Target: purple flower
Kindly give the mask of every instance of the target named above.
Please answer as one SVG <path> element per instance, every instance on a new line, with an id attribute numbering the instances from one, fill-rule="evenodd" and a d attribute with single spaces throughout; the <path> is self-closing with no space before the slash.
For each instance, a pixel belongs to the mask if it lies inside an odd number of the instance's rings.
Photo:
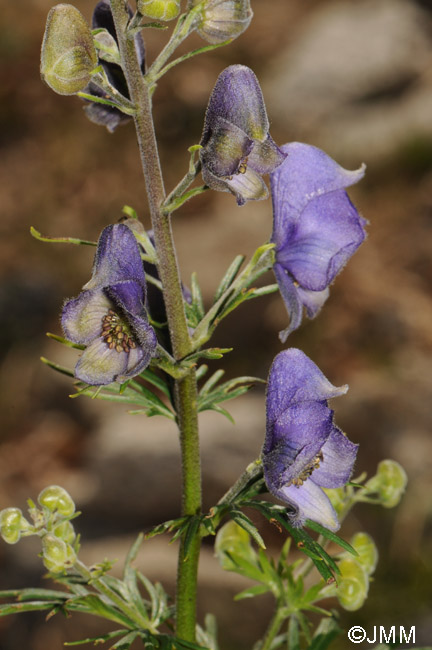
<path id="1" fill-rule="evenodd" d="M 238 205 L 243 205 L 247 200 L 268 198 L 268 190 L 260 175 L 272 172 L 283 162 L 285 156 L 269 135 L 269 124 L 261 89 L 255 75 L 251 69 L 242 65 L 232 65 L 225 69 L 219 76 L 210 98 L 206 114 L 201 144 L 200 158 L 202 165 L 202 175 L 205 182 L 212 189 L 231 192 L 235 195 Z"/>
<path id="2" fill-rule="evenodd" d="M 339 528 L 337 516 L 326 494 L 321 488 L 335 488 L 343 486 L 350 478 L 356 456 L 358 445 L 351 442 L 333 422 L 333 412 L 328 406 L 327 400 L 346 393 L 348 386 L 335 387 L 329 382 L 315 364 L 300 350 L 292 348 L 278 354 L 270 370 L 267 392 L 266 435 L 262 453 L 262 458 L 265 480 L 270 492 L 290 506 L 292 511 L 289 515 L 294 525 L 302 526 L 308 518 L 334 531 Z"/>
<path id="3" fill-rule="evenodd" d="M 131 230 L 124 223 L 105 227 L 99 239 L 94 264 L 92 277 L 78 297 L 65 303 L 62 314 L 62 326 L 66 337 L 73 342 L 87 346 L 77 364 L 75 370 L 75 377 L 90 385 L 105 385 L 115 381 L 122 383 L 126 380 L 139 374 L 148 364 L 155 353 L 157 342 L 155 332 L 149 324 L 145 307 L 146 293 L 145 276 L 137 242 Z"/>
<path id="4" fill-rule="evenodd" d="M 112 133 L 118 125 L 131 119 L 131 116 L 127 115 L 114 107 L 94 102 L 90 102 L 84 109 L 88 117 L 92 122 L 106 127 Z M 94 10 L 92 20 L 92 29 L 106 29 L 116 42 L 118 41 L 110 5 L 109 0 L 100 0 L 97 4 Z M 120 66 L 115 63 L 100 59 L 99 63 L 103 68 L 110 82 L 124 97 L 129 98 L 129 94 L 126 80 L 123 72 Z M 145 73 L 145 46 L 141 34 L 137 33 L 134 38 L 135 47 L 142 72 Z M 106 97 L 105 92 L 91 81 L 84 92 L 101 97 Z M 130 18 L 134 14 L 128 5 L 128 11 Z"/>
<path id="5" fill-rule="evenodd" d="M 349 199 L 344 188 L 357 182 L 364 176 L 364 165 L 357 171 L 346 171 L 322 151 L 310 145 L 299 143 L 292 143 L 280 147 L 287 157 L 284 163 L 270 176 L 274 215 L 273 233 L 271 240 L 275 245 L 276 261 L 273 269 L 290 318 L 290 326 L 279 335 L 284 343 L 289 334 L 300 326 L 304 306 L 310 319 L 318 313 L 329 294 L 329 286 L 351 256 L 365 239 L 365 221 L 359 214 Z"/>

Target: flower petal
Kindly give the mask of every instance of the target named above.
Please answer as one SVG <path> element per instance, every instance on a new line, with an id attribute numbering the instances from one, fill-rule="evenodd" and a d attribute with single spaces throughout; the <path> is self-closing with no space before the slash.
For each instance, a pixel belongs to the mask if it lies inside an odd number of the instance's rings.
<path id="1" fill-rule="evenodd" d="M 149 332 L 149 339 L 145 345 L 141 344 L 140 346 L 130 350 L 127 367 L 124 373 L 117 377 L 117 381 L 121 383 L 137 375 L 145 369 L 148 365 L 155 352 L 157 342 L 155 333 L 151 326 L 147 325 Z"/>
<path id="2" fill-rule="evenodd" d="M 253 146 L 253 140 L 243 131 L 238 127 L 222 118 L 217 118 L 210 137 L 205 147 L 201 152 L 201 160 L 204 167 L 217 177 L 227 177 L 237 173 L 240 164 L 244 158 L 248 156 Z"/>
<path id="3" fill-rule="evenodd" d="M 145 277 L 138 244 L 132 231 L 125 225 L 120 223 L 106 227 L 102 232 L 98 242 L 94 265 L 92 278 L 84 287 L 84 289 L 102 288 L 122 281 L 133 280 L 139 284 L 145 293 Z"/>
<path id="4" fill-rule="evenodd" d="M 285 410 L 274 422 L 269 424 L 263 450 L 263 468 L 267 485 L 274 489 L 278 489 L 300 476 L 308 467 L 321 450 L 331 432 L 333 425 L 333 411 L 327 407 L 326 402 L 309 401 L 297 404 Z"/>
<path id="5" fill-rule="evenodd" d="M 366 235 L 363 225 L 363 221 L 349 199 L 345 191 L 341 190 L 327 193 L 314 198 L 305 206 L 299 219 L 292 227 L 283 246 L 278 246 L 276 257 L 278 263 L 288 270 L 299 284 L 306 289 L 314 291 L 322 291 L 331 283 L 337 274 L 364 240 Z"/>
<path id="6" fill-rule="evenodd" d="M 244 173 L 239 173 L 235 174 L 228 180 L 226 180 L 226 184 L 229 189 L 235 196 L 239 206 L 243 205 L 248 200 L 260 200 L 268 198 L 268 190 L 260 175 L 256 173 L 253 169 L 248 166 Z"/>
<path id="7" fill-rule="evenodd" d="M 76 298 L 68 301 L 64 304 L 61 320 L 62 325 L 66 338 L 75 343 L 82 344 L 88 344 L 101 334 L 102 326 L 102 320 L 108 311 L 112 306 L 112 302 L 105 295 L 102 290 L 95 289 L 91 291 L 84 291 Z"/>
<path id="8" fill-rule="evenodd" d="M 358 445 L 351 442 L 338 427 L 334 427 L 322 448 L 323 460 L 320 465 L 313 473 L 313 481 L 320 486 L 327 488 L 334 488 L 344 486 L 349 480 L 352 472 L 358 449 Z"/>
<path id="9" fill-rule="evenodd" d="M 269 124 L 261 89 L 258 81 L 253 71 L 248 67 L 241 65 L 232 65 L 223 70 L 219 76 L 211 95 L 206 114 L 201 146 L 205 146 L 209 140 L 218 118 L 223 118 L 243 130 L 250 138 L 257 139 L 262 141 L 266 139 L 269 128 Z"/>
<path id="10" fill-rule="evenodd" d="M 315 317 L 329 296 L 329 289 L 328 287 L 321 291 L 312 291 L 301 288 L 299 285 L 296 289 L 298 297 L 306 309 L 307 314 L 309 318 Z"/>
<path id="11" fill-rule="evenodd" d="M 248 163 L 253 169 L 261 174 L 265 174 L 273 172 L 285 160 L 286 156 L 276 144 L 269 134 L 263 142 L 256 141 L 252 150 L 248 158 Z"/>
<path id="12" fill-rule="evenodd" d="M 285 304 L 290 320 L 289 327 L 279 333 L 279 338 L 284 344 L 290 333 L 299 327 L 302 321 L 303 305 L 298 291 L 298 287 L 295 286 L 293 280 L 281 265 L 276 263 L 273 268 L 282 298 Z"/>
<path id="13" fill-rule="evenodd" d="M 292 485 L 281 489 L 278 494 L 280 499 L 297 508 L 299 510 L 292 521 L 299 526 L 304 525 L 306 519 L 310 519 L 320 524 L 334 532 L 339 529 L 339 524 L 336 513 L 327 496 L 324 492 L 312 479 L 308 479 L 299 487 Z"/>
<path id="14" fill-rule="evenodd" d="M 273 423 L 289 408 L 296 404 L 311 401 L 324 401 L 345 394 L 349 386 L 336 387 L 332 385 L 312 360 L 310 360 L 300 349 L 290 348 L 278 354 L 273 363 L 270 370 L 267 389 L 267 425 Z"/>
<path id="15" fill-rule="evenodd" d="M 80 380 L 91 385 L 106 385 L 112 383 L 119 375 L 123 375 L 127 367 L 128 361 L 128 353 L 123 351 L 119 352 L 114 348 L 110 349 L 103 339 L 99 337 L 85 349 L 76 366 L 75 371 L 75 376 Z"/>
<path id="16" fill-rule="evenodd" d="M 275 218 L 272 239 L 280 249 L 288 239 L 290 239 L 293 226 L 300 218 L 307 204 L 316 197 L 345 188 L 359 181 L 364 175 L 365 167 L 352 171 L 345 170 L 320 149 L 306 144 L 294 142 L 281 147 L 282 152 L 288 155 L 285 162 L 271 174 L 271 188 Z"/>

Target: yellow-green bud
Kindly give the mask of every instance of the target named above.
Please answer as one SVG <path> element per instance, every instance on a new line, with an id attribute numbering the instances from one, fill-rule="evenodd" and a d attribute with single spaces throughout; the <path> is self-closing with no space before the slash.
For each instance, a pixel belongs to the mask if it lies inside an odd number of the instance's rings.
<path id="1" fill-rule="evenodd" d="M 379 463 L 377 473 L 374 477 L 367 481 L 366 486 L 370 492 L 376 492 L 380 499 L 382 505 L 387 508 L 395 507 L 399 502 L 405 490 L 407 482 L 407 476 L 405 471 L 401 465 L 395 461 L 391 460 L 384 460 Z"/>
<path id="2" fill-rule="evenodd" d="M 98 64 L 98 59 L 90 28 L 83 16 L 73 5 L 65 4 L 58 4 L 50 10 L 47 19 L 41 54 L 41 77 L 55 92 L 65 95 L 71 95 L 83 90 L 91 80 L 91 73 Z"/>
<path id="3" fill-rule="evenodd" d="M 369 576 L 372 575 L 376 567 L 378 560 L 378 550 L 371 536 L 364 532 L 358 532 L 352 537 L 351 544 L 359 555 L 355 559 L 363 568 Z"/>
<path id="4" fill-rule="evenodd" d="M 54 573 L 62 572 L 71 567 L 72 567 L 76 559 L 76 554 L 70 545 L 65 543 L 64 541 L 53 535 L 47 533 L 42 540 L 42 549 L 43 561 L 46 568 Z"/>
<path id="5" fill-rule="evenodd" d="M 256 563 L 256 554 L 251 545 L 249 533 L 246 531 L 235 522 L 231 520 L 222 526 L 217 533 L 215 543 L 215 552 L 223 569 L 228 570 L 235 570 L 235 562 L 233 561 L 237 555 L 252 563 Z"/>
<path id="6" fill-rule="evenodd" d="M 204 5 L 201 14 L 202 18 L 198 24 L 197 30 L 201 37 L 212 44 L 216 44 L 221 43 L 227 40 L 234 39 L 243 33 L 249 25 L 253 16 L 249 0 L 209 0 Z M 195 6 L 199 4 L 200 0 L 192 0 L 190 6 Z"/>
<path id="7" fill-rule="evenodd" d="M 72 544 L 76 538 L 76 534 L 73 526 L 70 521 L 65 521 L 55 527 L 53 531 L 56 537 L 62 539 L 65 543 Z"/>
<path id="8" fill-rule="evenodd" d="M 342 607 L 349 611 L 355 611 L 361 607 L 364 603 L 368 594 L 369 580 L 366 572 L 360 564 L 354 560 L 349 558 L 344 558 L 338 563 L 341 573 L 341 578 L 335 593 Z"/>
<path id="9" fill-rule="evenodd" d="M 0 533 L 4 541 L 10 544 L 14 544 L 18 542 L 21 536 L 21 532 L 29 527 L 27 520 L 23 517 L 20 509 L 14 507 L 10 507 L 2 510 L 0 513 Z"/>
<path id="10" fill-rule="evenodd" d="M 72 499 L 66 490 L 59 486 L 54 485 L 46 488 L 39 494 L 38 499 L 39 504 L 45 507 L 52 512 L 57 510 L 60 515 L 67 517 L 72 515 L 75 511 L 75 505 Z"/>
<path id="11" fill-rule="evenodd" d="M 142 14 L 156 20 L 169 21 L 177 17 L 180 11 L 180 0 L 138 0 L 137 5 L 138 12 Z"/>

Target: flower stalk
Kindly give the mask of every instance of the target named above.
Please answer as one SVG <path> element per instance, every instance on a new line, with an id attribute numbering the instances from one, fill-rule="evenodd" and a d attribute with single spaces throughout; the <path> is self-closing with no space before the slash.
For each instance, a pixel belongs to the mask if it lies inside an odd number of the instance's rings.
<path id="1" fill-rule="evenodd" d="M 117 34 L 121 60 L 131 100 L 135 107 L 134 119 L 158 258 L 158 270 L 162 285 L 174 359 L 180 360 L 192 351 L 184 308 L 180 277 L 172 235 L 170 215 L 162 212 L 161 207 L 165 199 L 165 194 L 151 109 L 151 81 L 142 75 L 133 42 L 127 35 L 129 16 L 123 0 L 111 0 L 111 7 Z M 176 402 L 182 460 L 183 491 L 182 515 L 195 515 L 201 511 L 201 475 L 198 431 L 196 375 L 193 368 L 185 377 L 176 381 Z M 177 635 L 188 641 L 194 641 L 195 637 L 197 573 L 200 545 L 200 538 L 198 532 L 190 545 L 186 558 L 183 541 L 180 545 L 177 590 Z"/>

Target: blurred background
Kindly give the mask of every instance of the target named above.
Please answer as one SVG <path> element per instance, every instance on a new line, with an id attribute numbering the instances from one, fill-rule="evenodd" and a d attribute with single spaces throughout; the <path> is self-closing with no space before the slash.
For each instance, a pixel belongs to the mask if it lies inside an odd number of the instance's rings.
<path id="1" fill-rule="evenodd" d="M 342 626 L 415 625 L 417 646 L 432 645 L 432 435 L 432 301 L 432 1 L 423 0 L 251 0 L 255 16 L 250 28 L 230 46 L 189 61 L 162 78 L 154 98 L 157 131 L 168 190 L 186 173 L 189 146 L 199 142 L 207 99 L 219 72 L 232 62 L 250 65 L 261 80 L 274 139 L 280 144 L 298 139 L 319 146 L 348 169 L 367 162 L 367 178 L 349 191 L 352 199 L 369 222 L 369 238 L 336 281 L 322 313 L 290 337 L 289 345 L 303 348 L 335 385 L 350 384 L 349 394 L 334 403 L 337 422 L 360 447 L 356 470 L 373 474 L 380 459 L 393 458 L 404 466 L 410 479 L 406 494 L 397 510 L 359 506 L 343 524 L 344 538 L 361 529 L 373 535 L 381 554 L 367 604 L 356 613 L 341 612 Z M 118 221 L 123 204 L 131 204 L 149 227 L 137 148 L 131 123 L 111 134 L 86 120 L 80 99 L 55 95 L 39 78 L 39 51 L 50 0 L 1 3 L 0 164 L 0 341 L 0 507 L 22 507 L 46 485 L 57 483 L 69 490 L 83 514 L 76 523 L 83 540 L 83 561 L 121 560 L 138 532 L 179 514 L 180 502 L 178 441 L 174 426 L 167 421 L 128 415 L 121 407 L 85 398 L 69 399 L 73 383 L 40 363 L 40 355 L 73 367 L 77 354 L 44 337 L 47 330 L 60 335 L 59 314 L 64 298 L 77 295 L 90 274 L 94 248 L 39 243 L 28 234 L 31 225 L 48 236 L 74 236 L 96 241 L 104 225 Z M 271 202 L 248 203 L 239 210 L 232 195 L 210 192 L 186 204 L 174 217 L 174 229 L 185 284 L 196 270 L 208 304 L 227 265 L 239 252 L 248 255 L 271 236 Z M 259 388 L 229 405 L 236 427 L 216 413 L 201 416 L 205 507 L 210 507 L 259 453 L 264 436 L 264 393 Z M 276 333 L 288 324 L 281 298 L 276 294 L 242 306 L 220 326 L 214 344 L 235 349 L 224 359 L 228 378 L 240 374 L 266 377 L 272 358 L 282 348 Z M 221 650 L 248 650 L 266 628 L 273 603 L 266 596 L 233 605 L 232 596 L 244 587 L 244 581 L 219 569 L 210 544 L 205 546 L 201 563 L 200 618 L 209 611 L 219 616 Z M 110 629 L 103 621 L 54 617 L 46 624 L 42 613 L 0 619 L 0 650 L 57 650 L 69 641 Z M 43 571 L 38 544 L 29 537 L 13 547 L 0 543 L 0 588 L 41 585 Z M 138 559 L 141 569 L 173 594 L 177 550 L 163 537 L 145 543 Z M 151 62 L 166 40 L 166 32 L 145 32 L 148 58 Z M 88 0 L 74 1 L 89 21 L 94 5 Z M 277 549 L 281 535 L 262 526 L 267 541 Z M 205 45 L 196 35 L 187 42 L 187 49 Z M 332 647 L 347 648 L 346 637 Z"/>

